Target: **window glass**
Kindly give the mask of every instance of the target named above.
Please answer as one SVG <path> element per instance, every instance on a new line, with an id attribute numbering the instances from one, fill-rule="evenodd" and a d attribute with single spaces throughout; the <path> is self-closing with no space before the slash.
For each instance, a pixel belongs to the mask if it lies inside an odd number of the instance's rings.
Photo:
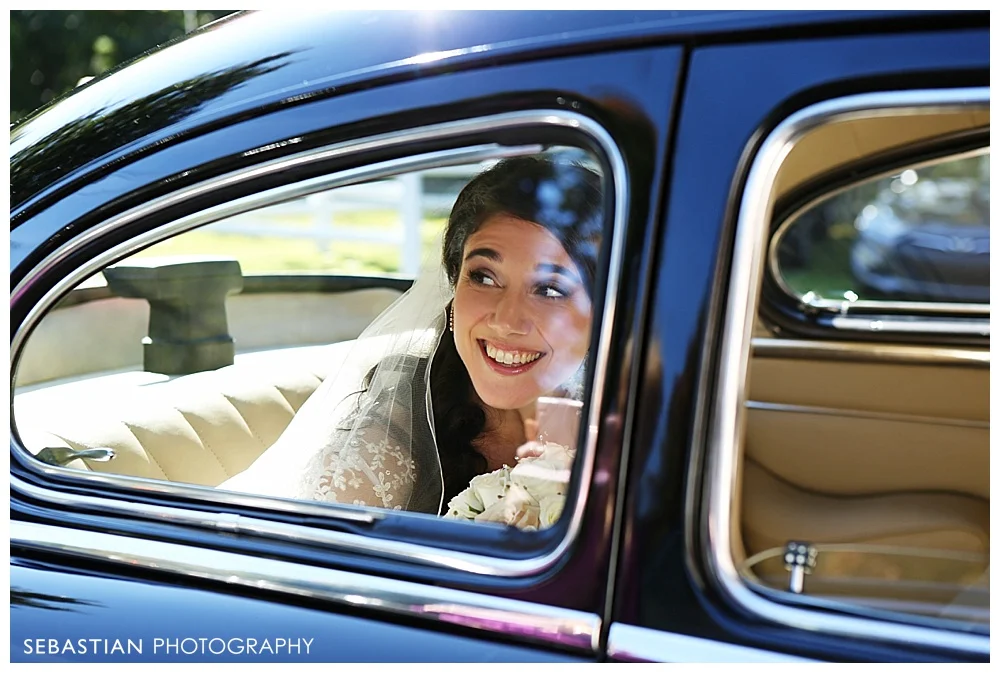
<path id="1" fill-rule="evenodd" d="M 783 228 L 776 242 L 772 262 L 776 277 L 789 293 L 810 303 L 856 301 L 989 303 L 989 149 L 977 153 L 906 168 L 888 176 L 855 185 L 808 208 Z"/>
<path id="2" fill-rule="evenodd" d="M 451 166 L 412 172 L 386 179 L 342 187 L 234 216 L 157 244 L 136 255 L 135 259 L 192 254 L 218 254 L 237 259 L 244 273 L 307 272 L 384 276 L 392 273 L 415 278 L 422 258 L 431 253 L 443 230 L 449 212 L 460 188 L 489 163 L 481 165 Z"/>
<path id="3" fill-rule="evenodd" d="M 583 410 L 601 251 L 607 243 L 604 181 L 599 162 L 582 150 L 559 146 L 543 153 L 460 165 L 444 164 L 338 188 L 239 214 L 166 239 L 106 268 L 74 290 L 39 322 L 18 362 L 14 404 L 17 432 L 31 453 L 50 465 L 215 488 L 219 498 L 238 493 L 417 512 L 535 530 L 554 524 L 562 513 Z"/>
<path id="4" fill-rule="evenodd" d="M 962 359 L 940 348 L 886 344 L 840 343 L 782 335 L 781 339 L 761 338 L 749 351 L 748 376 L 742 389 L 739 466 L 732 523 L 738 532 L 731 552 L 744 581 L 757 592 L 801 605 L 857 615 L 984 633 L 989 630 L 989 365 L 971 348 Z M 787 291 L 806 302 L 835 307 L 857 301 L 883 302 L 884 311 L 905 311 L 905 302 L 959 302 L 980 304 L 989 302 L 989 150 L 915 165 L 856 185 L 813 204 L 777 231 L 771 262 Z M 844 132 L 842 140 L 862 135 Z"/>

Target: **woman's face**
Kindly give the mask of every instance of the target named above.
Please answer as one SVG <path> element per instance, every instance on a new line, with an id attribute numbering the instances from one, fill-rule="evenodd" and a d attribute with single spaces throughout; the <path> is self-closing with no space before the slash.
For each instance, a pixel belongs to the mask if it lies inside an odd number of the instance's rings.
<path id="1" fill-rule="evenodd" d="M 581 365 L 588 350 L 592 317 L 591 302 L 578 268 L 556 237 L 539 225 L 506 215 L 494 215 L 466 240 L 454 301 L 454 337 L 457 350 L 467 369 L 478 396 L 486 404 L 497 409 L 520 409 L 532 403 L 540 396 L 550 394 L 573 375 Z"/>

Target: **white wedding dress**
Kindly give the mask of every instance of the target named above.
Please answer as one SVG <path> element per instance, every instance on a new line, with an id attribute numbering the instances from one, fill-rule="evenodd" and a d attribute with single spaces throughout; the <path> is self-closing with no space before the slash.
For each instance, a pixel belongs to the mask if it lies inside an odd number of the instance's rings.
<path id="1" fill-rule="evenodd" d="M 297 413 L 284 433 L 248 469 L 218 485 L 219 489 L 259 495 L 441 514 L 443 503 L 443 478 L 436 446 L 430 402 L 429 365 L 446 324 L 445 310 L 452 293 L 440 270 L 422 275 L 407 292 L 382 313 L 349 348 L 338 349 L 338 360 L 329 367 L 330 374 Z"/>

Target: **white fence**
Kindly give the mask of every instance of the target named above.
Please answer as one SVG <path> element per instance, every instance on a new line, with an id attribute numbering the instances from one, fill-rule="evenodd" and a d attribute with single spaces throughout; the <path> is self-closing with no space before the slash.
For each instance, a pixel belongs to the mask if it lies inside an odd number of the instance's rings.
<path id="1" fill-rule="evenodd" d="M 453 204 L 458 191 L 426 190 L 424 178 L 451 178 L 470 179 L 480 170 L 480 166 L 458 166 L 402 175 L 391 179 L 339 188 L 241 215 L 209 226 L 212 231 L 250 236 L 311 239 L 324 251 L 338 241 L 378 243 L 397 246 L 401 251 L 400 273 L 416 277 L 421 263 L 421 225 L 426 215 L 447 213 Z M 338 215 L 367 210 L 395 210 L 398 216 L 393 228 L 336 226 Z M 283 220 L 300 220 L 304 215 L 309 218 L 306 226 L 282 224 Z"/>

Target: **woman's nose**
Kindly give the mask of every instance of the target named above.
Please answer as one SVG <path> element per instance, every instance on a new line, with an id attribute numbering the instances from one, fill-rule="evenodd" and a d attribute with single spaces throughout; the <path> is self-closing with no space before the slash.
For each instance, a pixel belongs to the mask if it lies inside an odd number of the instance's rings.
<path id="1" fill-rule="evenodd" d="M 505 292 L 500 298 L 490 319 L 489 326 L 501 335 L 514 334 L 527 334 L 530 330 L 530 321 L 524 303 L 515 293 Z"/>

